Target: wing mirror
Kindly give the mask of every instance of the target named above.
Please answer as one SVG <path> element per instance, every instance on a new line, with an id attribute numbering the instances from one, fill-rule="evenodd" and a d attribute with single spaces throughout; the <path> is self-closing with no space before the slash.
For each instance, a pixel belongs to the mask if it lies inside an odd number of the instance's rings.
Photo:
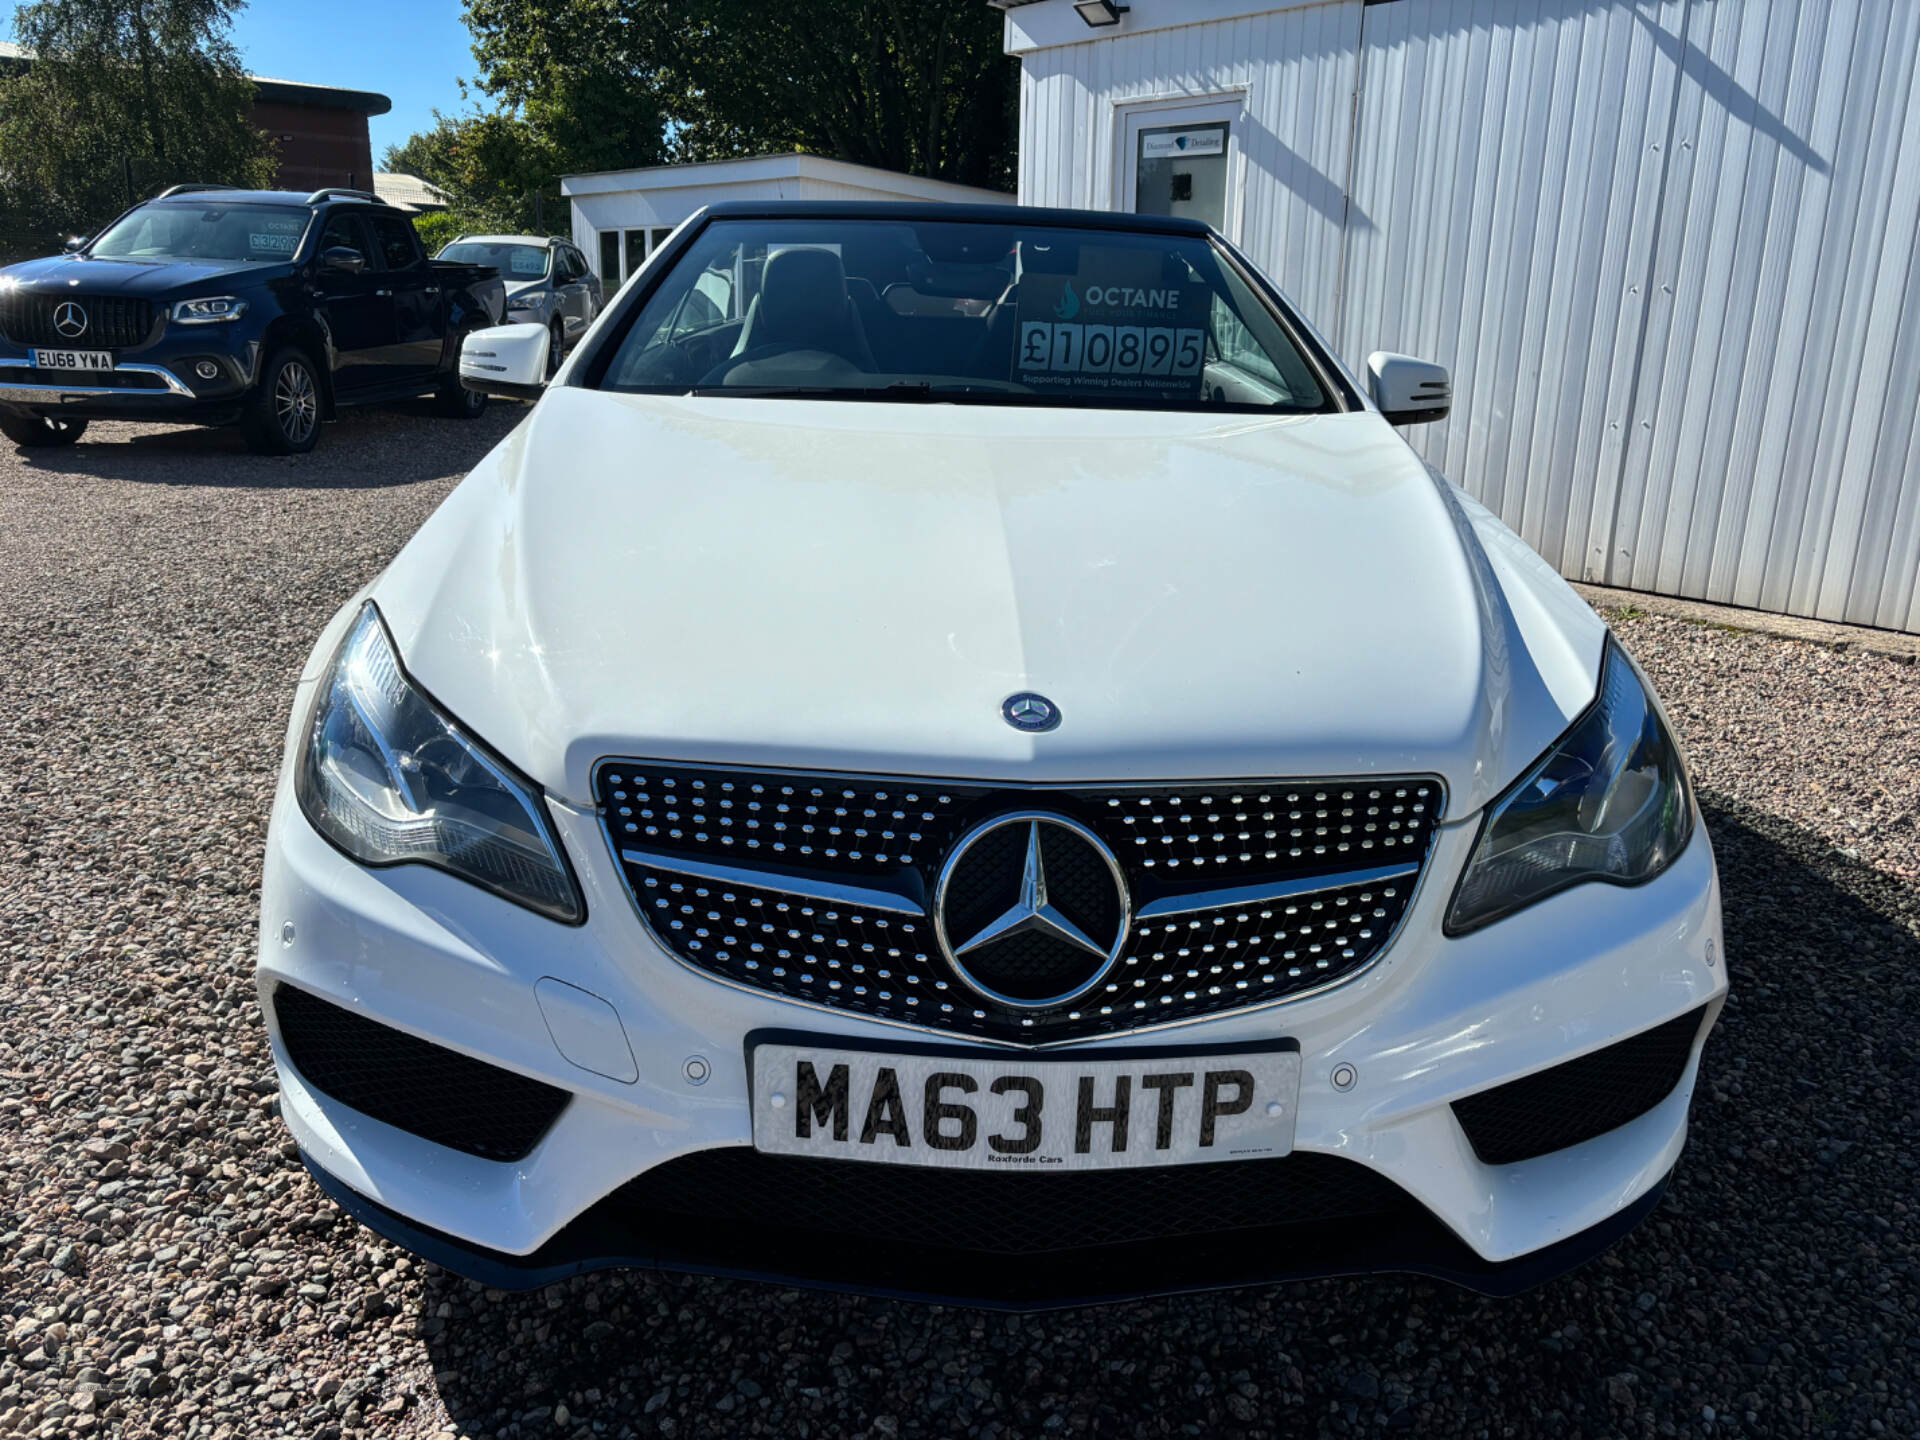
<path id="1" fill-rule="evenodd" d="M 63 249 L 64 253 L 71 254 L 77 253 L 84 248 L 90 237 L 84 236 L 71 236 L 64 242 Z"/>
<path id="2" fill-rule="evenodd" d="M 459 363 L 460 382 L 468 389 L 501 398 L 537 400 L 545 387 L 550 339 L 548 327 L 538 323 L 521 323 L 487 328 L 468 333 L 462 345 Z"/>
<path id="3" fill-rule="evenodd" d="M 1449 372 L 1445 367 L 1402 354 L 1378 351 L 1368 357 L 1367 367 L 1372 398 L 1386 420 L 1396 426 L 1427 423 L 1444 419 L 1450 411 L 1451 391 Z"/>
<path id="4" fill-rule="evenodd" d="M 323 251 L 320 258 L 322 268 L 328 271 L 356 275 L 365 271 L 366 261 L 364 255 L 356 249 L 348 246 L 334 246 Z"/>

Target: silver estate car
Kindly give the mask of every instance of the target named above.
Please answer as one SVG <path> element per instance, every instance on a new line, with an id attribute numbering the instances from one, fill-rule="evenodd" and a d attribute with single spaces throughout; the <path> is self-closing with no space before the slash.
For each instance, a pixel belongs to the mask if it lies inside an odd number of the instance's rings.
<path id="1" fill-rule="evenodd" d="M 556 372 L 565 353 L 584 333 L 603 305 L 602 280 L 592 272 L 580 251 L 568 241 L 524 235 L 463 235 L 444 247 L 437 258 L 496 267 L 506 287 L 506 323 L 543 323 L 553 332 L 548 361 L 549 374 Z"/>

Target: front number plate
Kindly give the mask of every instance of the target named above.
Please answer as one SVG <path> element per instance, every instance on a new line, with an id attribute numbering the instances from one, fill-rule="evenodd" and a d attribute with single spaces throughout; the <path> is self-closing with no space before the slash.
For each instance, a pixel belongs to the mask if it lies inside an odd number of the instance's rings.
<path id="1" fill-rule="evenodd" d="M 63 350 L 35 349 L 30 352 L 31 365 L 38 369 L 69 371 L 111 371 L 114 365 L 111 352 L 103 350 Z"/>
<path id="2" fill-rule="evenodd" d="M 768 1042 L 752 1051 L 755 1148 L 771 1153 L 962 1169 L 1094 1170 L 1284 1156 L 1292 1150 L 1301 1068 L 1298 1049 L 1188 1056 L 1173 1053 L 1121 1059 L 1043 1059 L 1015 1054 L 966 1056 L 873 1052 Z"/>

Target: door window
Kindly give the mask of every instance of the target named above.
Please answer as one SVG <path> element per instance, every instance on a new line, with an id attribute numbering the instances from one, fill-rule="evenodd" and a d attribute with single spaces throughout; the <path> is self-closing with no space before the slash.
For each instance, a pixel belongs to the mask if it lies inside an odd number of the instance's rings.
<path id="1" fill-rule="evenodd" d="M 647 231 L 643 229 L 632 229 L 625 232 L 625 275 L 630 276 L 641 268 L 647 256 Z"/>
<path id="2" fill-rule="evenodd" d="M 368 246 L 356 217 L 349 213 L 337 213 L 329 217 L 323 229 L 319 244 L 321 253 L 332 248 L 343 247 L 355 250 L 371 263 L 373 258 L 368 252 Z"/>
<path id="3" fill-rule="evenodd" d="M 598 238 L 600 264 L 599 272 L 604 283 L 617 286 L 621 278 L 620 257 L 620 235 L 618 231 L 600 231 Z"/>
<path id="4" fill-rule="evenodd" d="M 372 229 L 386 268 L 390 270 L 401 270 L 412 266 L 420 257 L 421 253 L 411 223 L 401 216 L 375 213 L 365 217 Z"/>
<path id="5" fill-rule="evenodd" d="M 1135 212 L 1198 219 L 1224 232 L 1228 173 L 1228 122 L 1202 124 L 1164 126 L 1138 131 L 1135 158 Z"/>
<path id="6" fill-rule="evenodd" d="M 709 329 L 738 318 L 732 303 L 734 294 L 733 278 L 730 268 L 712 268 L 700 275 L 682 303 L 672 324 L 670 338 L 676 339 L 700 330 Z"/>

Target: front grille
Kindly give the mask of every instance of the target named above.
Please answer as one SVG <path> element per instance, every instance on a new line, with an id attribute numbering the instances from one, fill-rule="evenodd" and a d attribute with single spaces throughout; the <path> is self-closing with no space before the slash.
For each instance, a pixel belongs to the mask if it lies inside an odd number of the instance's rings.
<path id="1" fill-rule="evenodd" d="M 1527 1160 L 1592 1139 L 1647 1113 L 1674 1091 L 1684 1075 L 1705 1012 L 1697 1009 L 1636 1036 L 1573 1060 L 1454 1102 L 1453 1110 L 1481 1162 L 1496 1165 Z"/>
<path id="2" fill-rule="evenodd" d="M 1313 1152 L 1259 1160 L 1065 1174 L 988 1172 L 771 1155 L 745 1147 L 724 1147 L 682 1157 L 651 1169 L 602 1202 L 610 1212 L 639 1226 L 649 1214 L 696 1216 L 714 1223 L 765 1226 L 843 1236 L 868 1244 L 900 1243 L 1001 1255 L 1034 1255 L 1091 1247 L 1374 1216 L 1414 1216 L 1424 1213 L 1398 1186 L 1357 1163 Z"/>
<path id="3" fill-rule="evenodd" d="M 553 1124 L 570 1097 L 565 1090 L 497 1068 L 368 1019 L 284 983 L 274 989 L 273 1002 L 284 1048 L 293 1065 L 313 1088 L 370 1117 L 433 1142 L 489 1160 L 510 1161 L 525 1157 Z"/>
<path id="4" fill-rule="evenodd" d="M 0 296 L 0 334 L 15 345 L 83 349 L 121 349 L 139 346 L 148 340 L 154 327 L 154 306 L 146 299 L 75 294 L 41 294 L 16 290 Z M 63 335 L 55 324 L 55 309 L 69 302 L 77 304 L 86 315 L 87 327 L 78 335 Z"/>
<path id="5" fill-rule="evenodd" d="M 1380 954 L 1405 916 L 1444 804 L 1436 777 L 1127 786 L 1008 787 L 606 761 L 595 769 L 596 796 L 638 908 L 655 935 L 685 963 L 740 985 L 896 1022 L 1024 1043 L 1051 1043 L 1219 1013 L 1297 996 L 1358 972 Z M 1030 936 L 1003 943 L 992 970 L 1010 984 L 981 983 L 1032 1007 L 1001 1005 L 968 985 L 939 946 L 931 912 L 941 870 L 956 843 L 983 820 L 1025 809 L 1059 815 L 1088 828 L 1118 857 L 1134 914 L 1111 970 L 1074 1001 L 1045 1007 L 1045 993 L 1062 993 L 1085 956 Z M 1090 934 L 1115 934 L 1114 915 L 1102 911 L 1097 871 L 1050 854 L 1048 892 Z M 994 831 L 963 871 L 1016 871 L 1025 829 Z M 994 908 L 990 897 L 953 894 L 946 913 L 953 942 Z M 1008 854 L 971 866 L 1005 835 Z"/>

